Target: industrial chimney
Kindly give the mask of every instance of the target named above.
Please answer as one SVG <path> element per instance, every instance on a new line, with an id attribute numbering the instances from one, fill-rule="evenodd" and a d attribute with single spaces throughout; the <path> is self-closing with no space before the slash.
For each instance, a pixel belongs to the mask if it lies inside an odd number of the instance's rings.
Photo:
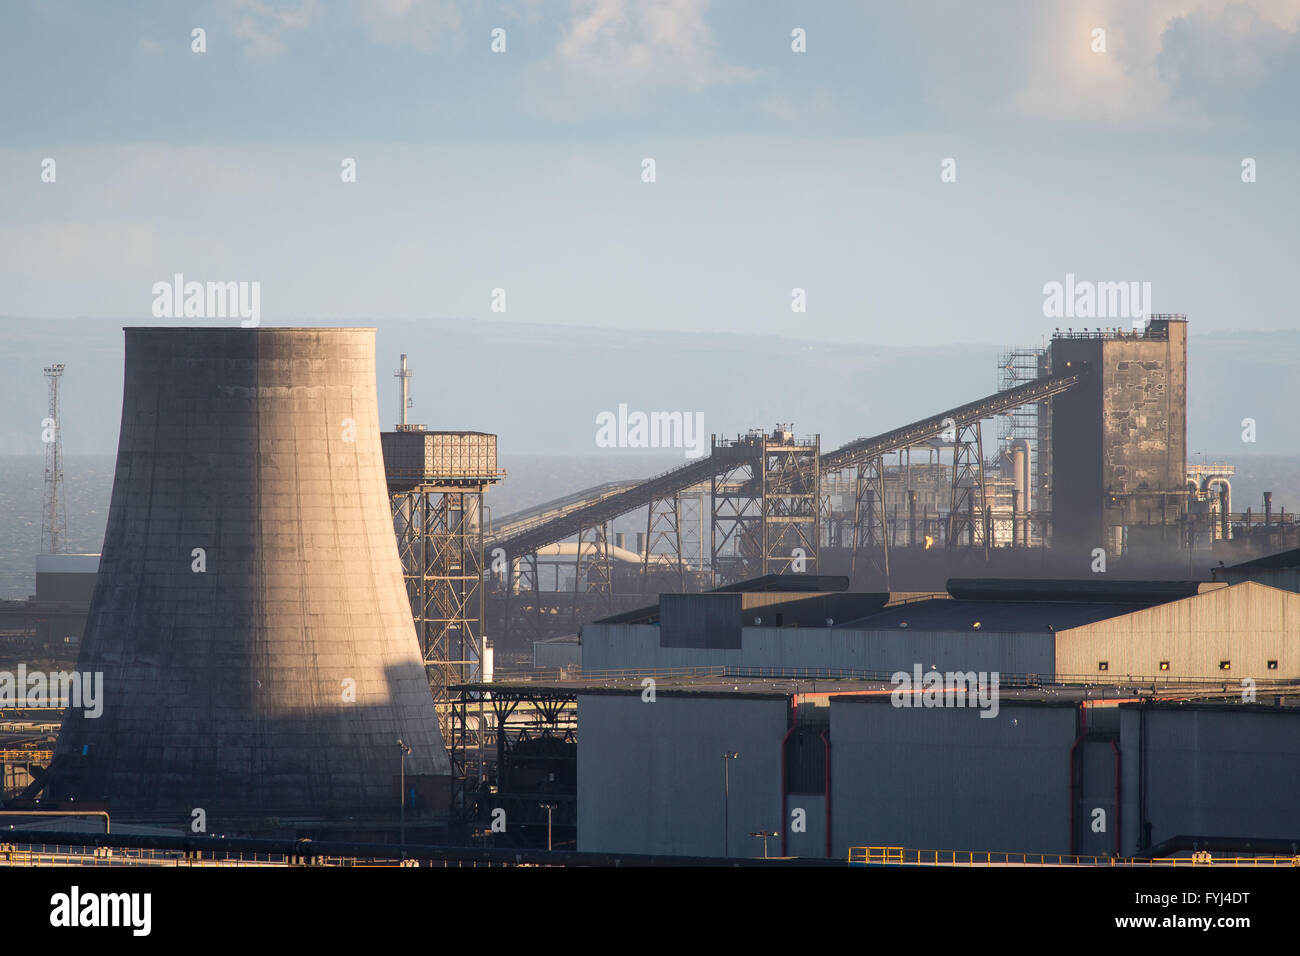
<path id="1" fill-rule="evenodd" d="M 374 329 L 127 328 L 121 433 L 107 531 L 77 670 L 103 674 L 102 715 L 68 708 L 44 792 L 45 801 L 107 802 L 113 815 L 188 822 L 202 808 L 208 828 L 237 829 L 240 818 L 397 818 L 404 747 L 407 788 L 429 793 L 451 772 L 413 627 L 386 494 L 376 393 Z"/>

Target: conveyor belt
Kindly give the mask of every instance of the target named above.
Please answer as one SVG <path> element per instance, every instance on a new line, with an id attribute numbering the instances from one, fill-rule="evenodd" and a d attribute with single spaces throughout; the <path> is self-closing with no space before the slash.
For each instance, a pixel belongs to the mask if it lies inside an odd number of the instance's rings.
<path id="1" fill-rule="evenodd" d="M 484 542 L 487 554 L 502 548 L 508 560 L 571 536 L 725 472 L 753 455 L 753 449 L 744 442 L 717 448 L 709 457 L 694 461 L 641 482 L 612 482 L 508 516 L 500 527 Z M 821 456 L 821 473 L 840 470 L 937 436 L 950 427 L 967 425 L 1023 405 L 1047 400 L 1077 385 L 1087 372 L 1084 366 L 1065 374 L 1042 378 L 939 413 L 885 433 L 857 439 Z"/>

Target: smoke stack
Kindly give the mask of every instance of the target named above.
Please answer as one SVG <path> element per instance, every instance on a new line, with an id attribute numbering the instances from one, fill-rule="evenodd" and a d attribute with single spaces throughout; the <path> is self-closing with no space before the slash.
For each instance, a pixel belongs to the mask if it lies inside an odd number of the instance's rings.
<path id="1" fill-rule="evenodd" d="M 102 716 L 68 708 L 44 793 L 46 801 L 107 802 L 111 813 L 189 823 L 193 808 L 204 808 L 208 821 L 303 816 L 397 817 L 401 738 L 411 749 L 404 763 L 408 779 L 448 775 L 450 770 L 410 613 L 387 498 L 380 443 L 373 329 L 189 329 L 127 328 L 122 422 L 114 483 L 101 564 L 78 663 L 80 673 L 103 673 Z"/>

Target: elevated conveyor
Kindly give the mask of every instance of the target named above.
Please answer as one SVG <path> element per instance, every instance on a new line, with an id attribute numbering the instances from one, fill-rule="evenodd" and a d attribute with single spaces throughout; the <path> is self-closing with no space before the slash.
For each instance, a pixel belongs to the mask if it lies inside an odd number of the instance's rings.
<path id="1" fill-rule="evenodd" d="M 742 439 L 734 444 L 715 445 L 709 456 L 638 482 L 611 482 L 508 516 L 485 542 L 485 550 L 503 549 L 508 560 L 580 533 L 583 528 L 590 528 L 724 473 L 755 457 L 755 450 Z M 940 435 L 947 429 L 970 424 L 1026 404 L 1047 400 L 1077 385 L 1088 371 L 1082 367 L 1065 374 L 1041 378 L 1020 386 L 999 392 L 878 435 L 859 438 L 821 456 L 821 474 L 847 468 Z"/>

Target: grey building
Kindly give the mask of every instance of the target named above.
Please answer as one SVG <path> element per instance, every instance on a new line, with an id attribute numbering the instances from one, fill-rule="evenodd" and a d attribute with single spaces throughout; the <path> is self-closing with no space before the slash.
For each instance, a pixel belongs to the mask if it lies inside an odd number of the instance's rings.
<path id="1" fill-rule="evenodd" d="M 855 847 L 1073 855 L 1092 857 L 1130 856 L 1178 836 L 1245 841 L 1300 840 L 1300 710 L 1294 697 L 1257 703 L 1205 699 L 1201 692 L 1154 697 L 1124 687 L 1003 689 L 996 710 L 957 706 L 900 706 L 891 686 L 859 682 L 793 682 L 738 679 L 734 689 L 714 678 L 693 690 L 660 690 L 652 702 L 641 692 L 579 692 L 578 846 L 582 851 L 759 857 L 762 843 L 749 834 L 769 829 L 780 835 L 770 842 L 773 855 L 843 858 Z M 731 775 L 724 790 L 723 763 Z"/>
<path id="2" fill-rule="evenodd" d="M 943 595 L 739 593 L 663 594 L 658 606 L 582 627 L 582 667 L 588 675 L 610 672 L 664 673 L 725 668 L 749 675 L 887 677 L 918 662 L 944 670 L 982 670 L 1034 680 L 1082 683 L 1123 679 L 1154 683 L 1251 678 L 1266 681 L 1300 678 L 1300 595 L 1247 580 L 1237 584 L 1181 582 L 953 580 Z"/>

